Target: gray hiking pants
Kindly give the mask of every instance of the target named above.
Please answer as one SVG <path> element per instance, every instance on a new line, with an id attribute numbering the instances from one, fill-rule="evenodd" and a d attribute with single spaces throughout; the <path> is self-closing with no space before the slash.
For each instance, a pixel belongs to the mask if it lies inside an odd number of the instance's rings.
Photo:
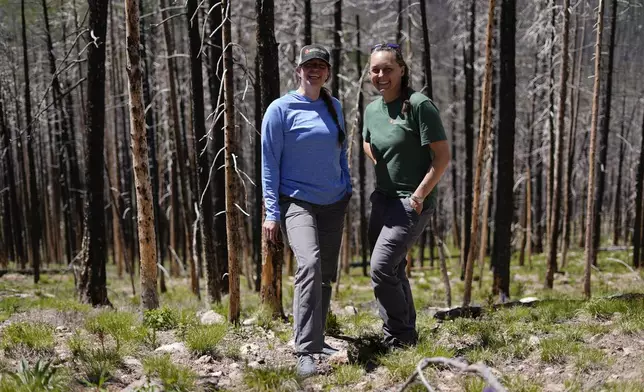
<path id="1" fill-rule="evenodd" d="M 282 215 L 282 230 L 295 256 L 297 263 L 293 304 L 295 350 L 297 354 L 309 354 L 321 352 L 323 347 L 325 322 L 331 299 L 332 283 L 336 278 L 337 266 L 346 209 L 351 195 L 346 196 L 332 205 L 318 205 L 290 198 L 280 198 L 280 208 Z"/>
<path id="2" fill-rule="evenodd" d="M 383 321 L 383 330 L 386 344 L 399 345 L 415 344 L 418 336 L 415 328 L 416 314 L 409 282 L 405 269 L 407 261 L 405 257 L 411 246 L 415 243 L 429 221 L 432 209 L 425 209 L 420 215 L 409 205 L 409 199 L 392 198 L 374 190 L 370 198 L 372 205 L 368 234 L 372 250 L 371 255 L 371 272 L 372 284 L 380 315 Z"/>

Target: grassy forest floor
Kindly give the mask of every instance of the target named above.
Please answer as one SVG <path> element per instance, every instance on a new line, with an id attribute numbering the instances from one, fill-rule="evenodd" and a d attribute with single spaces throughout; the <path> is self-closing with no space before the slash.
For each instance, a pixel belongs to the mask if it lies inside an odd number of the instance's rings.
<path id="1" fill-rule="evenodd" d="M 112 266 L 108 269 L 108 294 L 117 311 L 92 308 L 75 300 L 73 275 L 44 275 L 40 284 L 34 285 L 31 277 L 7 273 L 0 280 L 0 392 L 49 390 L 68 391 L 189 391 L 193 390 L 266 391 L 394 391 L 400 388 L 422 358 L 440 356 L 487 364 L 509 391 L 644 391 L 644 299 L 604 299 L 615 294 L 644 292 L 644 270 L 634 273 L 611 258 L 631 262 L 627 251 L 599 252 L 599 269 L 592 272 L 593 301 L 582 301 L 583 253 L 572 252 L 564 274 L 557 274 L 553 291 L 544 290 L 545 261 L 543 255 L 534 256 L 532 268 L 517 266 L 513 259 L 511 289 L 512 299 L 535 297 L 543 301 L 531 306 L 486 311 L 481 318 L 438 322 L 433 316 L 445 307 L 445 290 L 437 267 L 413 271 L 411 281 L 418 314 L 419 344 L 414 348 L 364 357 L 364 349 L 356 361 L 356 345 L 330 336 L 326 341 L 341 349 L 337 355 L 319 361 L 322 374 L 302 381 L 295 376 L 291 322 L 274 321 L 259 305 L 258 295 L 248 289 L 242 276 L 242 326 L 232 326 L 225 323 L 226 297 L 221 305 L 208 306 L 191 295 L 186 279 L 170 279 L 167 292 L 160 296 L 162 309 L 142 315 L 139 310 L 139 296 L 133 296 L 128 278 L 118 279 Z M 342 276 L 339 295 L 333 300 L 330 327 L 340 336 L 360 338 L 362 343 L 379 334 L 381 325 L 368 278 L 363 277 L 361 268 L 354 268 L 349 276 Z M 441 391 L 481 391 L 485 385 L 477 377 L 461 375 L 451 369 L 435 367 L 426 369 L 425 374 L 434 388 Z M 448 259 L 454 305 L 461 304 L 463 288 L 457 258 Z M 474 282 L 473 303 L 486 306 L 493 302 L 490 296 L 491 276 L 486 268 L 481 287 Z M 284 278 L 284 311 L 290 315 L 294 280 Z M 414 384 L 405 390 L 426 391 L 422 384 Z M 32 388 L 35 384 L 46 385 L 49 389 Z"/>

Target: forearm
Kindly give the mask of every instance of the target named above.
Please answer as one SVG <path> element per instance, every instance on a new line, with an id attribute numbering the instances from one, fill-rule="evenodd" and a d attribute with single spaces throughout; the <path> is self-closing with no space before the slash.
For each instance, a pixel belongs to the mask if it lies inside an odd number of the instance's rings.
<path id="1" fill-rule="evenodd" d="M 426 174 L 421 182 L 416 189 L 413 194 L 417 197 L 421 199 L 425 199 L 431 192 L 440 180 L 444 173 L 449 163 L 449 156 L 441 155 L 437 155 L 434 159 L 430 168 Z"/>
<path id="2" fill-rule="evenodd" d="M 377 163 L 373 155 L 370 144 L 366 142 L 363 142 L 363 148 L 365 152 L 365 153 L 371 160 L 375 165 Z"/>

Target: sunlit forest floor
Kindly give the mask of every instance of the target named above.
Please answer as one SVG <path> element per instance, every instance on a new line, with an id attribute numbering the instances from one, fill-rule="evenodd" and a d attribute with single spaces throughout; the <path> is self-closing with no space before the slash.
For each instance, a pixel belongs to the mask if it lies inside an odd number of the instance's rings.
<path id="1" fill-rule="evenodd" d="M 40 284 L 34 286 L 31 276 L 7 274 L 0 278 L 0 391 L 62 391 L 193 391 L 223 390 L 238 391 L 398 391 L 422 358 L 439 356 L 486 364 L 509 391 L 644 391 L 644 298 L 608 299 L 615 294 L 644 293 L 644 271 L 633 272 L 612 258 L 630 263 L 629 251 L 604 251 L 599 253 L 598 270 L 592 270 L 593 301 L 582 301 L 583 252 L 572 251 L 565 272 L 556 274 L 554 290 L 544 290 L 545 255 L 533 256 L 532 266 L 519 267 L 513 259 L 511 286 L 512 301 L 532 296 L 540 300 L 537 304 L 494 310 L 489 306 L 497 299 L 490 295 L 492 274 L 485 267 L 480 289 L 477 269 L 472 301 L 486 310 L 480 318 L 438 321 L 433 314 L 445 308 L 445 290 L 438 266 L 414 270 L 411 279 L 418 314 L 419 344 L 413 348 L 386 353 L 365 349 L 381 329 L 370 284 L 360 268 L 352 268 L 350 276 L 342 275 L 339 293 L 334 299 L 328 328 L 336 338 L 327 336 L 327 342 L 340 349 L 340 353 L 319 362 L 322 374 L 302 381 L 296 376 L 292 342 L 292 318 L 285 322 L 272 320 L 267 311 L 259 306 L 259 298 L 242 277 L 242 325 L 234 326 L 226 324 L 227 298 L 220 304 L 211 306 L 197 300 L 190 292 L 186 278 L 168 280 L 168 291 L 160 295 L 161 309 L 141 315 L 138 296 L 133 296 L 129 278 L 118 279 L 112 265 L 108 271 L 108 295 L 116 310 L 94 309 L 75 300 L 73 275 L 44 275 Z M 428 367 L 424 374 L 435 391 L 482 391 L 485 385 L 479 378 L 442 367 Z M 461 305 L 463 289 L 457 257 L 448 258 L 453 306 Z M 285 313 L 290 314 L 293 294 L 292 277 L 284 277 L 283 297 Z M 405 390 L 426 391 L 422 384 L 416 383 Z"/>

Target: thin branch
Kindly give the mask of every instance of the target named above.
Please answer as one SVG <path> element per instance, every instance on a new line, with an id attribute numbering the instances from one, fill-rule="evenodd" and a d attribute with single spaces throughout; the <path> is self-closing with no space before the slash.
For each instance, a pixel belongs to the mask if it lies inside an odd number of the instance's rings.
<path id="1" fill-rule="evenodd" d="M 462 373 L 471 373 L 479 375 L 482 378 L 492 387 L 495 392 L 508 392 L 506 390 L 492 373 L 489 367 L 486 366 L 481 363 L 471 365 L 465 362 L 443 357 L 435 357 L 431 358 L 425 358 L 418 363 L 416 370 L 408 379 L 404 385 L 398 390 L 401 392 L 411 385 L 418 376 L 429 391 L 434 391 L 428 383 L 423 374 L 423 370 L 431 364 L 437 364 L 455 368 Z"/>

